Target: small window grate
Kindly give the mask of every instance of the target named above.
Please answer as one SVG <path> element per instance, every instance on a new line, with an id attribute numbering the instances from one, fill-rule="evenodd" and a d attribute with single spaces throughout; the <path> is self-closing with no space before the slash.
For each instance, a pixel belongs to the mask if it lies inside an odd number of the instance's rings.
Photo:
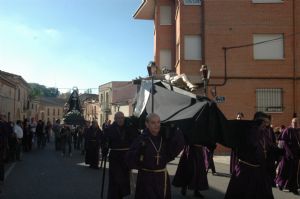
<path id="1" fill-rule="evenodd" d="M 258 88 L 260 89 L 256 89 L 256 107 L 257 111 L 270 112 L 283 112 L 283 103 L 282 96 L 283 90 L 280 88 Z"/>

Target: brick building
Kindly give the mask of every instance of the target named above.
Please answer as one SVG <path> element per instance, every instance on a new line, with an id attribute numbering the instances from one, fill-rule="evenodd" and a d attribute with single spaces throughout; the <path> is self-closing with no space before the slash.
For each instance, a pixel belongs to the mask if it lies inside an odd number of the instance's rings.
<path id="1" fill-rule="evenodd" d="M 137 93 L 137 89 L 138 89 L 136 85 L 133 85 L 131 81 L 113 81 L 99 86 L 99 91 L 100 113 L 100 124 L 102 125 L 106 119 L 111 120 L 113 123 L 115 113 L 119 111 L 123 112 L 126 117 L 132 115 L 133 111 L 133 105 L 135 97 Z"/>
<path id="2" fill-rule="evenodd" d="M 164 67 L 173 70 L 178 74 L 185 73 L 193 83 L 201 83 L 201 75 L 199 71 L 202 64 L 206 64 L 210 71 L 210 77 L 208 89 L 208 98 L 221 97 L 226 100 L 218 105 L 228 119 L 234 119 L 237 112 L 243 112 L 246 119 L 251 119 L 256 111 L 263 111 L 272 115 L 272 122 L 274 126 L 290 124 L 291 117 L 295 114 L 300 115 L 300 1 L 294 0 L 287 1 L 279 0 L 144 0 L 134 15 L 134 19 L 154 20 L 154 60 L 157 66 Z"/>

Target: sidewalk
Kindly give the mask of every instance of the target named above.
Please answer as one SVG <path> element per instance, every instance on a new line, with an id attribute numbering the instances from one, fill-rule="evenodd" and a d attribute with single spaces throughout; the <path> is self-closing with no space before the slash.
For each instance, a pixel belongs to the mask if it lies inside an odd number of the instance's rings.
<path id="1" fill-rule="evenodd" d="M 213 157 L 214 161 L 215 162 L 229 165 L 230 163 L 230 155 L 216 155 Z"/>

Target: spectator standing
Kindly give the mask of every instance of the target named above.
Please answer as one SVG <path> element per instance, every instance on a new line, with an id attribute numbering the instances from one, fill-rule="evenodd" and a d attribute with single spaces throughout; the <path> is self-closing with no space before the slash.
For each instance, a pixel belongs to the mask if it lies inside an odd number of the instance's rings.
<path id="1" fill-rule="evenodd" d="M 39 120 L 36 128 L 37 144 L 38 148 L 44 148 L 45 137 L 44 134 L 44 124 L 42 120 Z"/>
<path id="2" fill-rule="evenodd" d="M 29 125 L 30 129 L 31 144 L 29 146 L 31 151 L 32 147 L 32 146 L 35 142 L 36 134 L 36 130 L 37 124 L 34 118 L 31 118 L 31 121 Z"/>
<path id="3" fill-rule="evenodd" d="M 16 135 L 17 140 L 16 151 L 16 159 L 19 161 L 21 161 L 21 153 L 23 134 L 22 124 L 23 123 L 19 120 L 18 119 L 14 127 L 14 132 Z"/>
<path id="4" fill-rule="evenodd" d="M 52 128 L 53 132 L 54 132 L 55 146 L 55 150 L 57 150 L 57 151 L 61 149 L 61 139 L 60 132 L 61 130 L 60 119 L 57 119 L 55 123 Z"/>
<path id="5" fill-rule="evenodd" d="M 23 140 L 22 138 L 23 150 L 24 152 L 28 152 L 29 150 L 29 146 L 32 141 L 30 138 L 30 131 L 29 124 L 27 120 L 28 119 L 24 119 L 22 127 L 23 131 Z"/>
<path id="6" fill-rule="evenodd" d="M 16 135 L 14 132 L 14 126 L 13 122 L 8 122 L 7 126 L 8 134 L 8 145 L 9 151 L 8 149 L 9 156 L 9 160 L 13 162 L 15 161 L 16 157 L 17 140 Z"/>
<path id="7" fill-rule="evenodd" d="M 45 127 L 46 141 L 48 144 L 50 141 L 52 127 L 52 125 L 50 121 L 48 119 L 46 126 Z"/>
<path id="8" fill-rule="evenodd" d="M 72 138 L 71 131 L 70 127 L 66 124 L 63 124 L 63 128 L 62 128 L 60 133 L 61 137 L 62 151 L 62 156 L 66 156 L 66 147 L 68 147 L 68 156 L 71 157 L 72 155 Z"/>
<path id="9" fill-rule="evenodd" d="M 7 126 L 7 123 L 4 119 L 4 115 L 0 114 L 0 185 L 2 185 L 4 182 L 4 176 L 5 172 L 4 163 L 6 158 L 8 142 L 8 134 L 6 126 Z M 1 186 L 0 187 L 0 194 L 1 192 Z"/>
<path id="10" fill-rule="evenodd" d="M 78 150 L 82 151 L 83 147 L 83 128 L 82 126 L 78 126 L 77 129 L 77 142 L 76 146 Z"/>

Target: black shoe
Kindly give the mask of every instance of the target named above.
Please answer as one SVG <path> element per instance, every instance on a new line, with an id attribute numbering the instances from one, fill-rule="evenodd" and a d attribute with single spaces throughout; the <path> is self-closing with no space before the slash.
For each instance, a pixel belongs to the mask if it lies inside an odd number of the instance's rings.
<path id="1" fill-rule="evenodd" d="M 184 197 L 185 196 L 187 191 L 187 187 L 182 187 L 181 189 L 181 193 Z"/>
<path id="2" fill-rule="evenodd" d="M 194 196 L 200 198 L 204 198 L 204 196 L 198 191 L 194 191 Z"/>

